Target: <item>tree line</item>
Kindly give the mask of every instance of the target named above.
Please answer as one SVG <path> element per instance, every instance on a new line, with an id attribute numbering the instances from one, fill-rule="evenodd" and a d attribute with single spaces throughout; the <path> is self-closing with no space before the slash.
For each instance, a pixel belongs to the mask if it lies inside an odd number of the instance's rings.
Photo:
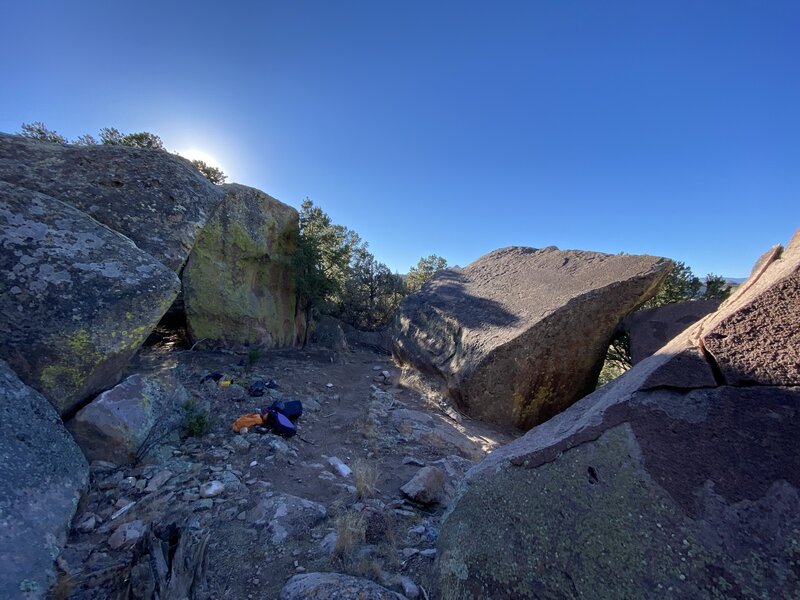
<path id="1" fill-rule="evenodd" d="M 114 127 L 101 129 L 96 139 L 92 134 L 84 134 L 73 140 L 69 140 L 54 130 L 50 129 L 43 123 L 38 121 L 31 123 L 23 123 L 18 134 L 24 137 L 52 143 L 81 145 L 85 146 L 96 145 L 120 145 L 132 147 L 166 151 L 163 141 L 158 135 L 148 132 L 141 132 L 124 134 Z M 223 184 L 227 178 L 223 171 L 198 159 L 190 160 L 193 166 L 205 177 L 214 184 Z"/>

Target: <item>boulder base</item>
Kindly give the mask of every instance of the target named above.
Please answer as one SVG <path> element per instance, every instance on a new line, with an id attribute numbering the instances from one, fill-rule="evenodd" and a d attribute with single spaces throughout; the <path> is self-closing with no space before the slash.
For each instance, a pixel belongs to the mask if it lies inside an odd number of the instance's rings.
<path id="1" fill-rule="evenodd" d="M 394 356 L 427 376 L 434 385 L 451 397 L 468 415 L 482 420 L 527 429 L 554 416 L 593 389 L 614 330 L 625 315 L 653 295 L 672 264 L 668 260 L 650 256 L 615 255 L 551 248 L 540 249 L 513 247 L 494 251 L 463 269 L 441 271 L 418 292 L 405 298 L 394 326 Z"/>
<path id="2" fill-rule="evenodd" d="M 2 571 L 0 578 L 0 598 L 44 598 L 55 579 L 55 561 L 65 544 L 70 522 L 88 482 L 89 470 L 86 461 L 72 438 L 64 428 L 55 409 L 42 395 L 22 383 L 4 361 L 0 361 L 0 470 L 0 563 Z"/>

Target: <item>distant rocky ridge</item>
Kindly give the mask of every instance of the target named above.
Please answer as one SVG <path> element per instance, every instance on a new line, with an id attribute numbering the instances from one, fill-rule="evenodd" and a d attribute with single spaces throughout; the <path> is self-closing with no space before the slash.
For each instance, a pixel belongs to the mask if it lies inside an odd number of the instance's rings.
<path id="1" fill-rule="evenodd" d="M 800 575 L 797 571 L 800 505 L 800 331 L 800 231 L 784 249 L 777 245 L 758 260 L 749 279 L 719 308 L 618 379 L 512 443 L 492 453 L 468 473 L 440 533 L 438 561 L 442 598 L 645 597 L 663 593 L 679 598 L 762 597 L 796 597 L 800 592 Z"/>
<path id="2" fill-rule="evenodd" d="M 394 327 L 394 355 L 399 362 L 417 370 L 473 418 L 527 429 L 554 416 L 594 389 L 612 334 L 624 316 L 654 295 L 672 265 L 670 260 L 650 256 L 612 255 L 586 251 L 511 247 L 489 253 L 463 269 L 439 271 L 420 291 L 403 299 Z"/>

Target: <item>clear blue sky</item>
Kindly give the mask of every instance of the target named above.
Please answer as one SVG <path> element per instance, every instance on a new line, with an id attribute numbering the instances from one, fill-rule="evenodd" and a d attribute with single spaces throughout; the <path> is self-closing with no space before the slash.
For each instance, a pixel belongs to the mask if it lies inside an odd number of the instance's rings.
<path id="1" fill-rule="evenodd" d="M 663 255 L 686 261 L 699 275 L 746 276 L 755 258 L 772 244 L 785 242 L 800 225 L 800 1 L 663 1 L 389 2 L 377 1 L 193 2 L 37 1 L 4 2 L 0 46 L 0 131 L 14 132 L 22 122 L 40 120 L 70 138 L 111 125 L 125 132 L 147 130 L 160 134 L 171 150 L 197 149 L 217 158 L 232 180 L 260 188 L 295 207 L 307 196 L 370 242 L 374 254 L 394 269 L 404 271 L 422 255 L 437 253 L 462 266 L 494 248 L 510 245 L 546 246 Z"/>

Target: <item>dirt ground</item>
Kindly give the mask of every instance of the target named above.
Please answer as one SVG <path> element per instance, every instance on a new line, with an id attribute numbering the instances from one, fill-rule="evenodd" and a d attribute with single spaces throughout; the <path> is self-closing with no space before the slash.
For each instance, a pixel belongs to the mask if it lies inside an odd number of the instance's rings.
<path id="1" fill-rule="evenodd" d="M 208 534 L 207 598 L 277 598 L 287 579 L 297 573 L 331 571 L 365 577 L 412 598 L 435 597 L 432 572 L 438 526 L 449 497 L 466 469 L 488 451 L 511 440 L 514 434 L 474 422 L 397 383 L 400 373 L 389 357 L 358 348 L 337 356 L 327 350 L 315 349 L 236 354 L 192 350 L 173 346 L 168 340 L 142 350 L 131 369 L 139 373 L 172 368 L 191 395 L 192 435 L 185 428 L 139 463 L 120 467 L 94 462 L 89 490 L 82 499 L 67 546 L 59 560 L 62 573 L 54 598 L 125 598 L 136 544 L 127 543 L 113 550 L 108 541 L 120 527 L 157 527 L 172 523 Z M 290 438 L 252 431 L 244 435 L 232 433 L 231 426 L 236 417 L 266 407 L 275 399 L 302 400 L 306 412 L 297 422 L 298 435 Z M 447 473 L 445 496 L 438 502 L 426 504 L 406 499 L 399 489 L 425 465 L 437 466 Z M 245 393 L 254 379 L 273 380 L 277 386 L 259 399 Z M 240 387 L 223 388 L 203 375 L 224 372 Z M 221 481 L 225 489 L 219 494 L 202 498 L 201 485 Z M 343 476 L 329 460 L 334 456 L 355 472 Z"/>

